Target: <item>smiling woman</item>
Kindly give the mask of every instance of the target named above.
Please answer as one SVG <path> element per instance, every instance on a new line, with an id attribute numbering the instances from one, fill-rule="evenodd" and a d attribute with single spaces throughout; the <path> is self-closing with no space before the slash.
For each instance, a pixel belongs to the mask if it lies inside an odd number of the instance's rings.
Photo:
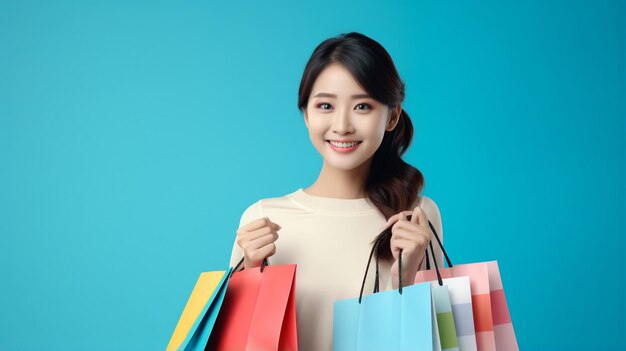
<path id="1" fill-rule="evenodd" d="M 384 243 L 377 247 L 377 257 L 381 259 L 381 291 L 398 286 L 398 261 L 402 252 L 402 281 L 404 286 L 412 284 L 416 272 L 423 268 L 424 253 L 432 234 L 428 224 L 429 219 L 443 240 L 442 224 L 438 208 L 433 200 L 420 194 L 424 184 L 422 173 L 401 159 L 411 142 L 413 130 L 409 115 L 403 110 L 404 86 L 388 53 L 378 42 L 361 34 L 353 32 L 323 41 L 314 51 L 305 68 L 300 86 L 298 104 L 312 143 L 323 159 L 318 179 L 306 189 L 300 188 L 284 196 L 262 199 L 249 206 L 242 215 L 231 257 L 232 267 L 243 257 L 245 270 L 260 266 L 265 258 L 271 257 L 271 264 L 297 264 L 296 302 L 299 350 L 332 350 L 333 303 L 338 300 L 356 297 L 361 283 L 361 276 L 374 240 Z M 375 278 L 369 274 L 366 278 L 367 291 L 372 291 Z M 378 237 L 382 230 L 391 225 L 392 229 L 388 237 Z M 443 266 L 442 252 L 437 250 L 434 257 Z M 413 214 L 410 221 L 405 217 Z"/>
<path id="2" fill-rule="evenodd" d="M 376 152 L 383 139 L 385 130 L 391 131 L 397 122 L 398 108 L 391 120 L 391 109 L 384 104 L 375 100 L 360 87 L 351 74 L 341 63 L 331 63 L 320 73 L 312 87 L 313 96 L 304 110 L 304 120 L 309 132 L 312 143 L 330 166 L 339 169 L 348 170 L 362 164 L 363 168 L 369 168 L 372 155 Z M 354 153 L 351 157 L 344 157 L 336 152 L 341 154 Z"/>

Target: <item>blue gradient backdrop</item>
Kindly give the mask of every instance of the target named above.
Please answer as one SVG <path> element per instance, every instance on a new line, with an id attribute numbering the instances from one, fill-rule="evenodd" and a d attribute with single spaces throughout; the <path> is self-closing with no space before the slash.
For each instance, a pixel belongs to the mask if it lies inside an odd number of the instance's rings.
<path id="1" fill-rule="evenodd" d="M 423 171 L 427 180 L 424 193 L 439 203 L 448 247 L 456 262 L 498 259 L 518 339 L 523 350 L 623 350 L 625 322 L 625 220 L 626 10 L 623 1 L 347 1 L 286 2 L 114 1 L 0 1 L 0 350 L 163 350 L 200 271 L 225 269 L 242 210 L 260 198 L 282 195 L 313 183 L 322 161 L 310 142 L 296 104 L 299 79 L 312 49 L 325 38 L 353 30 L 374 37 L 389 50 L 408 88 L 405 106 L 417 129 L 407 160 Z"/>

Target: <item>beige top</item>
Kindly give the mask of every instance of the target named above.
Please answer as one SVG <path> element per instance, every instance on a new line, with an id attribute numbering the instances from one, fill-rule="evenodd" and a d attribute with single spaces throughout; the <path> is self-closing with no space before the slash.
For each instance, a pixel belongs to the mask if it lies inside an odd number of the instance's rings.
<path id="1" fill-rule="evenodd" d="M 296 306 L 299 350 L 332 350 L 333 312 L 333 303 L 337 300 L 358 297 L 373 239 L 383 230 L 387 221 L 382 214 L 367 198 L 353 199 L 340 199 L 309 195 L 300 188 L 294 192 L 281 197 L 262 199 L 249 206 L 241 216 L 240 227 L 254 220 L 265 216 L 282 227 L 276 245 L 276 254 L 268 259 L 271 265 L 297 263 L 296 280 Z M 443 241 L 442 223 L 437 205 L 429 198 L 423 195 L 420 205 Z M 390 290 L 392 286 L 389 278 L 390 264 L 380 264 L 381 291 Z M 375 267 L 372 261 L 366 282 L 364 296 L 373 292 Z M 230 264 L 233 268 L 243 256 L 243 250 L 234 242 Z M 443 266 L 443 255 L 433 237 L 438 265 Z"/>

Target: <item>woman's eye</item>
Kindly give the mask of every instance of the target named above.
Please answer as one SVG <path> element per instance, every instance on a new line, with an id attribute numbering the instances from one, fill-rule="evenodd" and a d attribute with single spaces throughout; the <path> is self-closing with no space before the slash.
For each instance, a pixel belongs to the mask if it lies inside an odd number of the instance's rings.
<path id="1" fill-rule="evenodd" d="M 318 107 L 324 110 L 328 109 L 330 108 L 330 104 L 326 103 L 320 103 L 322 104 L 318 104 Z"/>
<path id="2" fill-rule="evenodd" d="M 361 103 L 356 105 L 357 110 L 364 110 L 371 109 L 371 107 L 369 104 L 365 103 Z M 319 108 L 323 110 L 328 110 L 333 107 L 328 103 L 320 103 L 316 106 Z"/>

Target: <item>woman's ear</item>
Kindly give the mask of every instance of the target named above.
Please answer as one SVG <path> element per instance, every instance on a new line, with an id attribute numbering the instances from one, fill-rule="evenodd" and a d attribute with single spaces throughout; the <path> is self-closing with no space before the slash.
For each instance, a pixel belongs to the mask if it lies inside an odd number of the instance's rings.
<path id="1" fill-rule="evenodd" d="M 390 110 L 389 118 L 387 124 L 386 131 L 392 131 L 396 126 L 399 121 L 401 114 L 402 110 L 402 106 L 401 105 L 397 105 L 397 106 Z"/>
<path id="2" fill-rule="evenodd" d="M 309 126 L 308 123 L 308 118 L 306 108 L 303 113 L 304 115 L 304 121 L 307 128 L 308 130 Z"/>

